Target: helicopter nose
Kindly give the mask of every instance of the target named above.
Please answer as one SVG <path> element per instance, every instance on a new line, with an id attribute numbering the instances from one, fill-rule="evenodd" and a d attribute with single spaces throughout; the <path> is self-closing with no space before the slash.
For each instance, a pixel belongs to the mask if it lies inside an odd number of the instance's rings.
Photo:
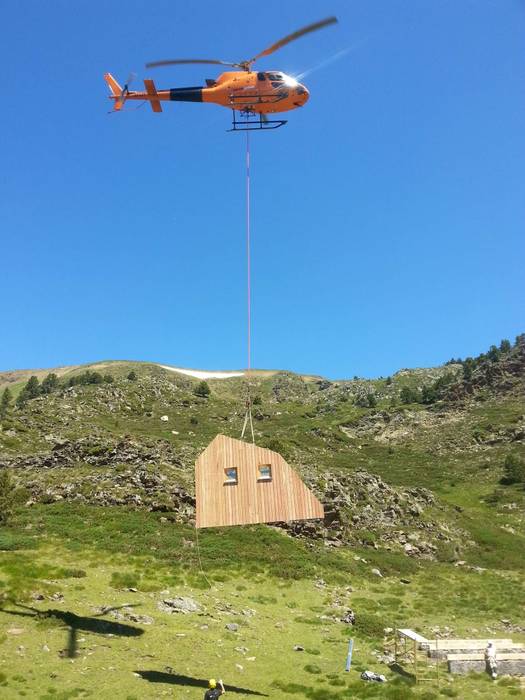
<path id="1" fill-rule="evenodd" d="M 305 86 L 300 84 L 299 84 L 296 89 L 296 93 L 300 100 L 302 104 L 307 103 L 306 102 L 309 98 L 309 92 Z"/>

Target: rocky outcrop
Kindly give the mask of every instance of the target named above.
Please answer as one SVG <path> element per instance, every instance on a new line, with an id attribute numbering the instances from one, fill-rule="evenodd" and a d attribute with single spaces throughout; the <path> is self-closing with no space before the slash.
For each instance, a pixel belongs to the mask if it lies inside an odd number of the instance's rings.
<path id="1" fill-rule="evenodd" d="M 195 502 L 194 496 L 180 482 L 176 483 L 158 468 L 162 464 L 167 472 L 184 469 L 184 464 L 179 456 L 168 443 L 158 441 L 153 444 L 142 443 L 126 438 L 115 442 L 85 438 L 75 441 L 57 441 L 50 451 L 27 456 L 7 459 L 0 462 L 0 467 L 12 467 L 31 495 L 30 502 L 52 503 L 65 500 L 104 506 L 127 506 L 147 509 L 153 511 L 174 512 L 180 520 L 188 520 L 193 517 Z M 61 478 L 58 482 L 53 476 L 53 471 L 57 469 L 71 471 L 71 477 Z M 85 467 L 91 467 L 87 474 Z"/>
<path id="2" fill-rule="evenodd" d="M 117 474 L 105 472 L 82 476 L 76 476 L 74 479 L 56 484 L 50 484 L 37 480 L 30 480 L 24 483 L 31 495 L 29 505 L 38 502 L 48 504 L 65 500 L 102 506 L 125 506 L 176 514 L 178 521 L 190 521 L 194 515 L 195 501 L 194 496 L 180 486 L 171 484 L 165 475 L 160 475 L 138 468 L 124 471 Z"/>
<path id="3" fill-rule="evenodd" d="M 83 438 L 73 441 L 46 436 L 47 441 L 52 442 L 53 446 L 49 451 L 28 455 L 6 458 L 0 461 L 0 467 L 11 467 L 17 469 L 31 469 L 42 470 L 60 467 L 76 467 L 83 464 L 95 467 L 122 465 L 132 465 L 136 466 L 149 464 L 168 463 L 175 466 L 182 466 L 181 459 L 168 442 L 158 441 L 153 443 L 141 442 L 125 437 L 118 441 L 100 438 Z"/>
<path id="4" fill-rule="evenodd" d="M 410 557 L 432 559 L 436 557 L 440 542 L 453 542 L 465 536 L 463 532 L 444 525 L 429 516 L 429 508 L 436 509 L 436 500 L 432 492 L 423 488 L 398 489 L 389 485 L 379 477 L 364 471 L 359 471 L 344 475 L 326 475 L 322 483 L 318 484 L 316 490 L 325 507 L 325 517 L 323 521 L 296 522 L 283 525 L 292 535 L 323 540 L 330 546 L 340 546 L 347 541 L 371 546 L 398 549 Z"/>
<path id="5" fill-rule="evenodd" d="M 517 338 L 516 346 L 509 352 L 494 360 L 486 356 L 480 361 L 468 379 L 463 379 L 449 387 L 445 397 L 448 402 L 458 402 L 470 398 L 474 398 L 482 392 L 492 395 L 500 395 L 507 394 L 519 388 L 523 389 L 523 381 L 525 377 L 525 334 Z"/>
<path id="6" fill-rule="evenodd" d="M 366 415 L 351 423 L 339 425 L 347 437 L 354 439 L 373 439 L 382 444 L 396 444 L 404 442 L 408 438 L 412 438 L 415 432 L 419 430 L 427 430 L 453 423 L 458 423 L 464 420 L 464 414 L 458 411 L 437 411 L 400 409 L 395 412 L 379 411 Z"/>
<path id="7" fill-rule="evenodd" d="M 274 400 L 278 402 L 293 401 L 305 402 L 309 396 L 308 386 L 301 377 L 290 372 L 280 372 L 276 377 L 273 384 L 272 392 Z"/>

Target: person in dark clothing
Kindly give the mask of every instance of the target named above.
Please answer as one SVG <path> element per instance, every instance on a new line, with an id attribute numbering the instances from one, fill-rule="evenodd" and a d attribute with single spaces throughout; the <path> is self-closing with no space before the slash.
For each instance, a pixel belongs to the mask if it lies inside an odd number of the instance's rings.
<path id="1" fill-rule="evenodd" d="M 226 692 L 223 683 L 221 679 L 217 681 L 214 679 L 209 679 L 209 689 L 205 692 L 204 700 L 216 700 L 222 695 Z M 218 683 L 220 687 L 216 687 Z"/>

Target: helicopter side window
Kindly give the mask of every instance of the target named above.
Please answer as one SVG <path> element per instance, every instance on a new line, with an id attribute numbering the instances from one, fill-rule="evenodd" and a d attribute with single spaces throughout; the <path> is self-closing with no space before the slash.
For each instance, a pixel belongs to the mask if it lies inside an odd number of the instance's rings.
<path id="1" fill-rule="evenodd" d="M 284 80 L 280 74 L 270 74 L 272 73 L 268 74 L 268 77 L 270 81 L 281 82 Z"/>
<path id="2" fill-rule="evenodd" d="M 264 72 L 258 72 L 257 74 L 257 78 L 259 81 L 263 81 L 267 78 L 266 77 Z"/>

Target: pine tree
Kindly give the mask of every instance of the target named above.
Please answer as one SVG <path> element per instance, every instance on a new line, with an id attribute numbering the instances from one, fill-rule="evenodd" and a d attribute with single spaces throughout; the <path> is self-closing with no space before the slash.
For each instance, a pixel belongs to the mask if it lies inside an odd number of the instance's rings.
<path id="1" fill-rule="evenodd" d="M 194 391 L 194 394 L 201 397 L 206 398 L 210 395 L 211 391 L 208 385 L 205 381 L 201 381 L 197 386 Z"/>
<path id="2" fill-rule="evenodd" d="M 28 398 L 26 391 L 24 387 L 20 393 L 18 395 L 16 399 L 16 405 L 18 408 L 22 408 L 26 405 Z"/>
<path id="3" fill-rule="evenodd" d="M 27 395 L 27 399 L 32 399 L 38 397 L 41 392 L 41 388 L 37 376 L 31 376 L 24 389 Z"/>
<path id="4" fill-rule="evenodd" d="M 41 394 L 49 394 L 58 389 L 59 385 L 59 381 L 57 375 L 53 373 L 49 373 L 45 378 L 42 383 L 41 388 Z"/>
<path id="5" fill-rule="evenodd" d="M 23 388 L 18 396 L 16 401 L 16 405 L 20 408 L 24 407 L 28 400 L 35 398 L 40 395 L 41 389 L 37 376 L 31 376 L 29 380 Z"/>
<path id="6" fill-rule="evenodd" d="M 498 348 L 494 345 L 492 345 L 487 353 L 487 356 L 489 360 L 493 362 L 497 362 L 498 361 L 500 356 L 500 352 Z"/>
<path id="7" fill-rule="evenodd" d="M 499 349 L 502 353 L 506 353 L 510 351 L 511 349 L 511 344 L 509 340 L 507 339 L 503 339 L 500 344 Z"/>
<path id="8" fill-rule="evenodd" d="M 137 380 L 137 376 L 136 372 L 132 370 L 132 372 L 131 370 L 127 376 L 127 379 L 131 381 L 135 381 Z"/>
<path id="9" fill-rule="evenodd" d="M 475 362 L 471 357 L 467 357 L 463 364 L 463 379 L 468 382 L 471 379 L 474 367 L 475 367 Z"/>
<path id="10" fill-rule="evenodd" d="M 5 418 L 9 411 L 10 405 L 12 401 L 12 394 L 9 388 L 10 387 L 6 387 L 3 392 L 0 401 L 0 418 Z"/>

